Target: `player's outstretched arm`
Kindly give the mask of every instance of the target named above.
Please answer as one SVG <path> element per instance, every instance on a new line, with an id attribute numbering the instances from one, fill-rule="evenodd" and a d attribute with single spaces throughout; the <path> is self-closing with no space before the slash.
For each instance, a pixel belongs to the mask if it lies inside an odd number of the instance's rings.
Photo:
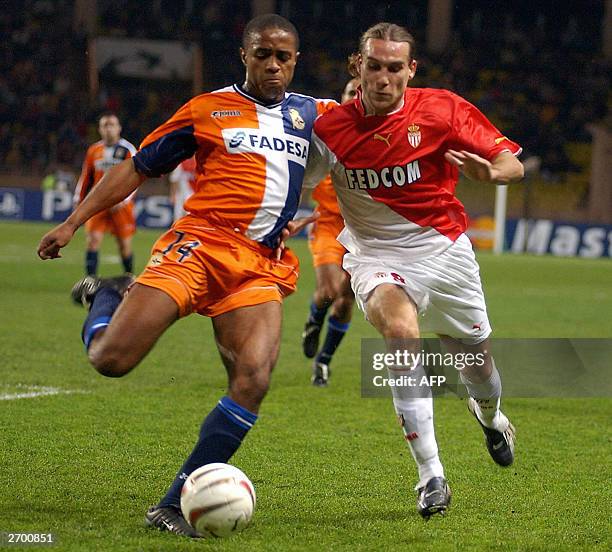
<path id="1" fill-rule="evenodd" d="M 285 243 L 287 239 L 296 235 L 305 227 L 309 224 L 316 221 L 320 216 L 319 212 L 315 211 L 311 215 L 290 221 L 286 225 L 281 232 L 279 244 L 274 251 L 274 255 L 275 260 L 280 260 L 286 246 Z"/>
<path id="2" fill-rule="evenodd" d="M 137 172 L 131 158 L 122 162 L 109 170 L 100 181 L 68 217 L 65 221 L 43 236 L 37 250 L 39 257 L 44 260 L 61 257 L 60 250 L 69 243 L 79 226 L 94 215 L 119 203 L 135 191 L 145 178 Z"/>
<path id="3" fill-rule="evenodd" d="M 522 179 L 524 175 L 524 169 L 522 164 L 514 155 L 507 151 L 499 153 L 491 162 L 484 158 L 464 150 L 459 151 L 449 149 L 445 154 L 445 159 L 450 163 L 458 167 L 464 175 L 472 180 L 488 183 L 509 183 L 518 181 Z"/>

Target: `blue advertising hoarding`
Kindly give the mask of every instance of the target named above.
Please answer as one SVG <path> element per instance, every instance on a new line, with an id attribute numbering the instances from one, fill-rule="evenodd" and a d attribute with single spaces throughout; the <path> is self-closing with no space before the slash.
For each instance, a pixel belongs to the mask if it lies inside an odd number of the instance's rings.
<path id="1" fill-rule="evenodd" d="M 612 225 L 568 223 L 543 219 L 525 220 L 507 220 L 506 229 L 506 250 L 516 253 L 549 254 L 560 256 L 593 258 L 612 257 Z M 0 220 L 18 220 L 60 222 L 68 216 L 72 207 L 72 194 L 67 191 L 42 191 L 17 188 L 0 188 Z M 173 208 L 167 196 L 136 197 L 135 206 L 138 226 L 149 228 L 166 228 L 171 225 L 173 218 Z M 300 211 L 297 216 L 305 216 L 308 212 Z"/>

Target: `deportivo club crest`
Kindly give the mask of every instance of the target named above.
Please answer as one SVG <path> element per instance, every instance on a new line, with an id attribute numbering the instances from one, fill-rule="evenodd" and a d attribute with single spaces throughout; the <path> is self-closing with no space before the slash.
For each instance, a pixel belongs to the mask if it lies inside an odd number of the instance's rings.
<path id="1" fill-rule="evenodd" d="M 305 127 L 305 122 L 301 116 L 297 109 L 291 108 L 289 110 L 289 114 L 291 118 L 292 122 L 293 128 L 299 130 L 303 130 Z"/>
<path id="2" fill-rule="evenodd" d="M 420 128 L 417 124 L 413 124 L 408 127 L 407 137 L 410 144 L 414 149 L 419 146 L 421 139 L 421 135 Z"/>

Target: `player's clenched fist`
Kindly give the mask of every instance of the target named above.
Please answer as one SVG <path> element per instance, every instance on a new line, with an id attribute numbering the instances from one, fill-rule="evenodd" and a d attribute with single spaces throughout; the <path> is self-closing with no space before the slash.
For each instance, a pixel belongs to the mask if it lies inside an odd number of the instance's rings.
<path id="1" fill-rule="evenodd" d="M 44 260 L 61 257 L 60 250 L 62 248 L 69 243 L 76 229 L 71 225 L 65 222 L 52 229 L 41 240 L 38 247 L 37 252 L 40 258 Z"/>

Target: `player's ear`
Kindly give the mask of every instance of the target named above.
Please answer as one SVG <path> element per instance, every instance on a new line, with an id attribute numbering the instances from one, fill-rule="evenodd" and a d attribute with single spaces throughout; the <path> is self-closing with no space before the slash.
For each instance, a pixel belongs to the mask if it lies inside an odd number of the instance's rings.
<path id="1" fill-rule="evenodd" d="M 241 46 L 240 51 L 240 57 L 243 64 L 244 65 L 246 66 L 246 51 Z"/>
<path id="2" fill-rule="evenodd" d="M 410 63 L 409 68 L 409 80 L 413 79 L 415 76 L 417 68 L 417 61 L 413 59 Z"/>

